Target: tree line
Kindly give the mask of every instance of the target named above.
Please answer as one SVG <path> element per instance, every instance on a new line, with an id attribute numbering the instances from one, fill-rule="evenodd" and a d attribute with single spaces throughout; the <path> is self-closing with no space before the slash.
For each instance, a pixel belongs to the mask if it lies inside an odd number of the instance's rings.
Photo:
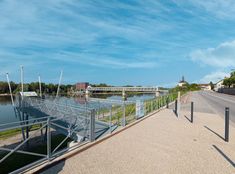
<path id="1" fill-rule="evenodd" d="M 224 86 L 231 88 L 229 87 L 234 87 L 235 81 L 235 71 L 234 71 L 230 73 L 230 77 L 229 78 L 225 78 L 223 81 L 223 85 L 226 85 Z"/>
<path id="2" fill-rule="evenodd" d="M 44 94 L 52 94 L 52 95 L 56 94 L 58 86 L 58 84 L 54 84 L 50 83 L 49 84 L 43 83 L 41 83 L 41 87 L 43 95 Z M 33 82 L 29 83 L 25 83 L 24 86 L 24 91 L 34 91 L 39 93 L 39 83 L 37 82 Z M 74 85 L 70 85 L 71 84 L 67 85 L 61 85 L 60 88 L 60 94 L 66 94 L 74 90 Z M 1 81 L 0 82 L 0 94 L 9 94 L 9 87 L 7 82 Z M 21 91 L 21 85 L 20 83 L 10 82 L 11 86 L 11 87 L 13 94 L 15 94 Z"/>

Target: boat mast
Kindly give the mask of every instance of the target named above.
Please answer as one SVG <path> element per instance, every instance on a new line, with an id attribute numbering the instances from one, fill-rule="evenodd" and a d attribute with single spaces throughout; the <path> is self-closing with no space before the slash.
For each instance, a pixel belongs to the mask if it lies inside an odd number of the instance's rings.
<path id="1" fill-rule="evenodd" d="M 58 97 L 61 83 L 62 78 L 63 74 L 63 71 L 61 71 L 60 76 L 59 82 L 57 90 L 56 99 Z"/>
<path id="2" fill-rule="evenodd" d="M 9 74 L 7 72 L 6 75 L 7 80 L 10 93 L 11 98 L 12 106 L 15 106 L 14 102 L 13 97 L 11 86 L 9 78 Z"/>

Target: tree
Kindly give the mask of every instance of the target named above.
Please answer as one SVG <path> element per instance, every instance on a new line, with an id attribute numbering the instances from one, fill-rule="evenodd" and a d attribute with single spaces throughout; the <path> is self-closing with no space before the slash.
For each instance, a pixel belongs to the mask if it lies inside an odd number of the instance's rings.
<path id="1" fill-rule="evenodd" d="M 214 89 L 214 85 L 213 82 L 210 82 L 209 84 L 211 88 L 212 91 Z"/>
<path id="2" fill-rule="evenodd" d="M 232 82 L 230 78 L 225 78 L 223 82 L 223 86 L 224 85 L 230 88 L 230 87 L 232 84 Z"/>

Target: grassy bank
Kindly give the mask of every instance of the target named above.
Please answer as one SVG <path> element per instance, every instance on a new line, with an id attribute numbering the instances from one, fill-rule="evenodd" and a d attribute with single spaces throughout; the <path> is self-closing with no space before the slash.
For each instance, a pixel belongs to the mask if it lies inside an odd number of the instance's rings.
<path id="1" fill-rule="evenodd" d="M 0 140 L 3 140 L 16 135 L 21 133 L 21 128 L 17 128 L 13 129 L 0 132 Z M 36 130 L 41 127 L 40 126 L 40 125 L 34 125 L 29 127 L 30 131 Z"/>

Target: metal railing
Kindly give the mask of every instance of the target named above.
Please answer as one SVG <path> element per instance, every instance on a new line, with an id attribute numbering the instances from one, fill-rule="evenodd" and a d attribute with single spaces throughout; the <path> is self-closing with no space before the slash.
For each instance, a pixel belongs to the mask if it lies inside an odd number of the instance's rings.
<path id="1" fill-rule="evenodd" d="M 22 112 L 33 114 L 32 108 L 44 114 L 40 117 L 36 118 L 32 117 L 27 119 L 23 119 L 18 122 L 14 122 L 0 125 L 0 132 L 3 132 L 16 129 L 21 129 L 23 133 L 27 128 L 29 135 L 19 140 L 14 147 L 9 144 L 9 147 L 0 147 L 0 166 L 2 165 L 15 154 L 20 154 L 34 156 L 36 159 L 29 163 L 18 167 L 21 167 L 13 172 L 18 173 L 28 168 L 36 165 L 44 161 L 52 160 L 58 156 L 84 144 L 84 143 L 91 142 L 100 137 L 108 133 L 112 133 L 116 128 L 125 126 L 140 118 L 145 116 L 159 109 L 164 107 L 175 99 L 177 95 L 175 94 L 167 94 L 167 95 L 152 99 L 143 101 L 112 101 L 96 99 L 90 100 L 85 107 L 79 106 L 74 106 L 58 100 L 45 100 L 37 98 L 24 98 L 25 101 L 17 102 L 16 107 L 19 117 L 22 117 Z M 43 143 L 42 149 L 38 151 L 33 150 L 36 145 L 32 139 L 40 139 Z M 69 145 L 72 141 L 73 146 Z M 58 142 L 58 136 L 60 137 Z"/>

